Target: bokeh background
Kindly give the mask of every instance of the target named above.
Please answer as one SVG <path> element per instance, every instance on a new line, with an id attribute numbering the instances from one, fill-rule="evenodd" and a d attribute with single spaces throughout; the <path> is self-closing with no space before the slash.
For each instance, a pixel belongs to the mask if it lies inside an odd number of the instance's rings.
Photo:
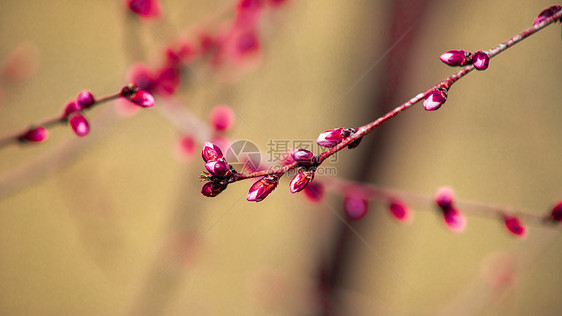
<path id="1" fill-rule="evenodd" d="M 351 233 L 334 213 L 343 214 L 341 195 L 328 193 L 320 204 L 289 193 L 287 179 L 262 203 L 244 201 L 251 181 L 236 183 L 216 198 L 202 197 L 198 177 L 204 168 L 197 152 L 191 160 L 178 159 L 175 150 L 181 130 L 156 107 L 123 119 L 111 103 L 88 112 L 92 134 L 78 140 L 68 127 L 54 128 L 45 144 L 4 148 L 0 153 L 0 314 L 6 315 L 260 315 L 371 314 L 394 315 L 558 315 L 562 260 L 559 229 L 531 226 L 525 241 L 509 235 L 500 220 L 467 215 L 467 230 L 460 234 L 451 233 L 432 209 L 413 209 L 416 217 L 409 226 L 397 223 L 382 204 L 373 203 L 363 221 L 349 223 L 360 236 Z M 293 0 L 264 15 L 260 22 L 261 58 L 245 66 L 231 65 L 218 72 L 204 63 L 191 65 L 204 81 L 186 70 L 187 79 L 173 99 L 206 123 L 211 109 L 227 100 L 238 115 L 234 128 L 223 135 L 233 140 L 250 140 L 266 153 L 268 140 L 316 139 L 319 132 L 339 126 L 362 126 L 454 72 L 437 58 L 448 49 L 487 50 L 531 25 L 538 12 L 553 4 L 549 1 L 491 1 L 479 5 L 464 1 L 369 1 Z M 562 197 L 561 143 L 559 123 L 562 118 L 560 93 L 562 61 L 560 25 L 550 27 L 492 60 L 488 71 L 472 73 L 454 85 L 443 108 L 430 114 L 417 105 L 381 127 L 355 150 L 342 152 L 335 164 L 338 177 L 431 196 L 443 184 L 455 188 L 458 198 L 544 213 Z M 236 1 L 162 1 L 163 15 L 158 20 L 142 21 L 130 14 L 122 1 L 39 1 L 0 1 L 0 60 L 5 60 L 22 42 L 36 59 L 30 78 L 16 82 L 3 79 L 0 112 L 0 135 L 7 135 L 60 112 L 65 104 L 84 88 L 99 96 L 117 92 L 126 82 L 126 70 L 135 62 L 156 63 L 166 42 L 226 23 L 233 17 Z"/>

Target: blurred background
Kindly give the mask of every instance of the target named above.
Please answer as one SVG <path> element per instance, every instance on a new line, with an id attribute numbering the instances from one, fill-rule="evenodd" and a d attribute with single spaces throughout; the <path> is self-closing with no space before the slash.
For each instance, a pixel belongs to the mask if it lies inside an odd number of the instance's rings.
<path id="1" fill-rule="evenodd" d="M 197 140 L 219 137 L 253 142 L 267 159 L 269 141 L 315 140 L 320 132 L 337 127 L 356 127 L 366 124 L 456 71 L 442 64 L 437 57 L 450 49 L 480 50 L 493 47 L 531 25 L 538 13 L 553 3 L 546 1 L 492 1 L 483 6 L 464 1 L 319 1 L 291 0 L 265 8 L 256 26 L 260 47 L 246 59 L 244 55 L 219 66 L 204 58 L 183 68 L 181 85 L 173 96 L 157 96 L 157 106 L 131 115 L 114 101 L 87 112 L 91 134 L 79 140 L 67 126 L 52 128 L 46 143 L 4 147 L 0 153 L 0 314 L 7 315 L 188 315 L 317 315 L 321 314 L 388 315 L 559 315 L 561 249 L 559 229 L 531 226 L 524 241 L 509 234 L 500 220 L 467 215 L 467 229 L 459 235 L 448 230 L 436 210 L 412 206 L 415 217 L 410 225 L 403 225 L 390 216 L 385 205 L 373 202 L 364 220 L 343 225 L 342 195 L 329 192 L 316 204 L 298 194 L 290 194 L 286 178 L 264 202 L 254 203 L 244 200 L 253 181 L 238 182 L 213 199 L 201 196 L 198 176 L 204 169 L 198 142 L 191 156 L 177 156 L 177 142 L 187 133 Z M 491 60 L 488 71 L 471 73 L 451 87 L 447 103 L 437 112 L 426 112 L 419 104 L 381 127 L 353 151 L 343 150 L 329 166 L 337 169 L 337 177 L 430 196 L 442 185 L 451 186 L 459 198 L 545 214 L 562 196 L 562 143 L 560 138 L 562 45 L 560 25 L 552 26 Z M 160 16 L 146 19 L 131 13 L 124 1 L 5 1 L 0 2 L 0 59 L 5 67 L 16 65 L 14 73 L 4 70 L 0 98 L 0 135 L 8 135 L 61 112 L 65 104 L 85 88 L 99 97 L 116 93 L 128 82 L 127 73 L 135 63 L 158 66 L 166 46 L 181 38 L 196 42 L 203 33 L 216 34 L 232 25 L 236 12 L 237 1 L 161 1 Z M 208 130 L 210 111 L 227 102 L 236 113 L 234 125 L 226 132 Z M 163 110 L 165 104 L 177 104 L 202 124 L 188 124 Z"/>

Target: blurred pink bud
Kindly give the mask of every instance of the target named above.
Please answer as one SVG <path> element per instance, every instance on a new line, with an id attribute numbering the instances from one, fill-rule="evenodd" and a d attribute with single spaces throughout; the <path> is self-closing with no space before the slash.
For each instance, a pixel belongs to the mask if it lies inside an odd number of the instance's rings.
<path id="1" fill-rule="evenodd" d="M 447 187 L 442 187 L 438 189 L 435 197 L 435 201 L 438 206 L 443 209 L 452 208 L 453 206 L 454 195 L 454 191 L 451 188 Z"/>
<path id="2" fill-rule="evenodd" d="M 223 154 L 219 147 L 216 145 L 212 143 L 208 142 L 206 142 L 202 150 L 202 157 L 205 162 L 209 162 L 218 160 L 219 159 L 223 158 Z"/>
<path id="3" fill-rule="evenodd" d="M 211 161 L 206 163 L 205 166 L 208 171 L 215 176 L 220 177 L 227 177 L 233 174 L 228 163 L 223 159 L 218 159 L 220 160 Z"/>
<path id="4" fill-rule="evenodd" d="M 202 55 L 204 55 L 209 52 L 216 49 L 217 45 L 218 45 L 216 40 L 210 35 L 206 33 L 204 33 L 200 35 L 199 40 L 200 50 Z"/>
<path id="5" fill-rule="evenodd" d="M 453 207 L 450 208 L 442 209 L 444 218 L 447 226 L 453 231 L 455 232 L 459 232 L 463 231 L 466 225 L 466 221 L 464 217 L 460 212 L 460 211 L 456 209 Z"/>
<path id="6" fill-rule="evenodd" d="M 562 10 L 562 6 L 560 5 L 554 5 L 542 11 L 535 20 L 534 19 L 533 25 L 536 25 L 540 23 L 549 18 L 557 13 Z"/>
<path id="7" fill-rule="evenodd" d="M 155 80 L 155 84 L 158 88 L 158 92 L 164 95 L 170 95 L 175 93 L 181 82 L 180 72 L 177 68 L 173 67 L 163 67 L 165 68 L 158 69 L 156 73 Z"/>
<path id="8" fill-rule="evenodd" d="M 559 202 L 554 206 L 552 210 L 551 215 L 552 220 L 554 220 L 558 222 L 561 222 L 562 220 L 562 201 Z"/>
<path id="9" fill-rule="evenodd" d="M 250 201 L 260 202 L 264 199 L 275 189 L 279 182 L 279 176 L 269 175 L 262 178 L 256 182 L 252 185 L 247 196 L 247 200 Z"/>
<path id="10" fill-rule="evenodd" d="M 293 194 L 301 191 L 313 180 L 314 176 L 314 172 L 312 171 L 301 171 L 294 176 L 290 184 L 290 192 Z"/>
<path id="11" fill-rule="evenodd" d="M 479 51 L 474 54 L 473 62 L 472 60 L 474 67 L 478 70 L 484 70 L 488 68 L 489 64 L 490 58 L 488 54 L 482 51 Z"/>
<path id="12" fill-rule="evenodd" d="M 326 147 L 333 147 L 339 143 L 345 138 L 343 134 L 342 133 L 344 129 L 342 128 L 338 128 L 333 130 L 328 130 L 320 134 L 317 139 L 316 142 L 319 146 Z"/>
<path id="13" fill-rule="evenodd" d="M 324 188 L 323 184 L 317 181 L 315 182 L 311 182 L 304 188 L 303 192 L 305 193 L 305 197 L 312 202 L 317 202 L 321 201 L 324 195 Z"/>
<path id="14" fill-rule="evenodd" d="M 36 45 L 31 42 L 25 42 L 20 44 L 12 51 L 8 57 L 3 60 L 0 67 L 1 69 L 1 76 L 5 77 L 6 81 L 18 83 L 31 77 L 36 71 L 39 65 L 38 52 Z"/>
<path id="15" fill-rule="evenodd" d="M 82 109 L 82 108 L 78 103 L 74 101 L 70 101 L 65 107 L 65 108 L 61 117 L 64 120 L 68 119 L 69 115 L 75 112 L 81 111 Z"/>
<path id="16" fill-rule="evenodd" d="M 90 131 L 89 124 L 87 120 L 82 114 L 78 112 L 75 112 L 71 114 L 69 119 L 69 123 L 71 127 L 77 136 L 81 137 L 86 136 L 89 132 Z"/>
<path id="17" fill-rule="evenodd" d="M 148 18 L 155 17 L 159 16 L 161 11 L 160 9 L 160 5 L 158 0 L 126 0 L 126 3 L 130 9 L 130 10 L 134 12 L 143 18 Z"/>
<path id="18" fill-rule="evenodd" d="M 521 238 L 524 238 L 526 234 L 526 229 L 522 224 L 518 218 L 512 216 L 504 215 L 504 218 L 505 224 L 508 230 L 512 233 L 516 235 Z"/>
<path id="19" fill-rule="evenodd" d="M 87 108 L 94 104 L 95 103 L 95 99 L 93 95 L 88 91 L 87 90 L 83 90 L 83 91 L 79 93 L 76 99 L 76 103 L 82 108 Z"/>
<path id="20" fill-rule="evenodd" d="M 146 91 L 153 92 L 157 84 L 156 80 L 150 69 L 145 66 L 141 64 L 136 64 L 129 68 L 127 76 L 129 82 L 133 83 L 138 88 Z"/>
<path id="21" fill-rule="evenodd" d="M 446 64 L 452 66 L 462 66 L 466 65 L 471 61 L 472 57 L 472 53 L 462 50 L 451 50 L 445 53 L 444 53 L 440 56 L 440 60 Z"/>
<path id="22" fill-rule="evenodd" d="M 445 102 L 447 98 L 448 94 L 446 89 L 442 88 L 438 88 L 436 89 L 435 89 L 426 96 L 423 102 L 424 109 L 428 111 L 434 111 L 440 108 Z"/>
<path id="23" fill-rule="evenodd" d="M 153 96 L 148 92 L 144 90 L 138 89 L 132 94 L 128 97 L 128 100 L 139 106 L 144 107 L 153 107 L 155 104 L 155 100 Z"/>
<path id="24" fill-rule="evenodd" d="M 221 131 L 226 130 L 230 128 L 234 121 L 234 115 L 232 110 L 228 106 L 224 105 L 217 105 L 212 111 L 210 115 L 210 119 L 213 126 L 216 130 Z"/>
<path id="25" fill-rule="evenodd" d="M 40 127 L 31 128 L 24 134 L 20 137 L 19 138 L 20 141 L 43 142 L 48 136 L 48 132 L 44 127 L 38 126 Z"/>
<path id="26" fill-rule="evenodd" d="M 201 192 L 204 196 L 211 197 L 215 197 L 227 188 L 227 186 L 228 185 L 215 182 L 208 182 L 203 185 Z"/>
<path id="27" fill-rule="evenodd" d="M 368 201 L 364 198 L 358 195 L 349 195 L 344 198 L 344 210 L 346 215 L 349 220 L 358 221 L 365 217 L 368 211 Z"/>
<path id="28" fill-rule="evenodd" d="M 395 200 L 394 200 L 389 203 L 389 209 L 393 217 L 400 221 L 401 222 L 406 222 L 410 219 L 411 213 L 408 207 L 405 203 Z"/>
<path id="29" fill-rule="evenodd" d="M 167 47 L 165 51 L 165 64 L 171 67 L 175 67 L 179 66 L 184 63 L 189 64 L 192 60 L 196 53 L 195 49 L 188 43 L 182 43 L 178 49 L 174 49 Z"/>
<path id="30" fill-rule="evenodd" d="M 264 0 L 240 0 L 237 5 L 236 9 L 237 13 L 235 22 L 236 26 L 246 28 L 252 28 L 259 20 L 263 5 Z"/>
<path id="31" fill-rule="evenodd" d="M 181 137 L 181 138 L 177 143 L 176 149 L 176 153 L 182 158 L 188 158 L 188 159 L 192 158 L 195 152 L 196 148 L 196 143 L 192 136 L 188 135 Z"/>
<path id="32" fill-rule="evenodd" d="M 299 164 L 303 166 L 310 166 L 316 163 L 317 161 L 317 157 L 311 152 L 307 150 L 303 149 L 295 149 L 291 154 L 292 159 Z"/>

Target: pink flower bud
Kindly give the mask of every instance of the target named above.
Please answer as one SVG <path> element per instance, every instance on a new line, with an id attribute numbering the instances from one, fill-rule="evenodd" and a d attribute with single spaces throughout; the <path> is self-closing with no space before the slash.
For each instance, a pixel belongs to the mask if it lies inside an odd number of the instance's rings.
<path id="1" fill-rule="evenodd" d="M 218 177 L 226 177 L 231 176 L 232 172 L 228 163 L 223 159 L 219 159 L 219 160 L 207 162 L 205 165 L 206 169 L 212 174 Z"/>
<path id="2" fill-rule="evenodd" d="M 252 28 L 258 21 L 260 17 L 262 9 L 263 4 L 264 0 L 240 0 L 237 5 L 236 9 L 237 13 L 235 22 L 236 26 L 244 28 Z"/>
<path id="3" fill-rule="evenodd" d="M 205 162 L 215 161 L 219 159 L 223 158 L 223 154 L 220 148 L 214 144 L 209 142 L 206 142 L 202 150 L 202 157 Z"/>
<path id="4" fill-rule="evenodd" d="M 213 126 L 216 130 L 221 131 L 227 130 L 232 124 L 234 120 L 234 115 L 232 110 L 228 106 L 224 105 L 217 105 L 212 111 L 210 115 L 210 119 Z"/>
<path id="5" fill-rule="evenodd" d="M 444 53 L 440 56 L 440 60 L 446 64 L 452 66 L 462 66 L 466 65 L 471 61 L 472 57 L 472 53 L 462 50 L 451 50 L 445 53 Z"/>
<path id="6" fill-rule="evenodd" d="M 48 132 L 44 127 L 38 126 L 40 127 L 31 128 L 24 134 L 18 139 L 21 141 L 41 142 L 48 138 Z"/>
<path id="7" fill-rule="evenodd" d="M 535 20 L 534 19 L 533 25 L 536 25 L 540 23 L 549 18 L 557 13 L 561 10 L 562 10 L 562 6 L 560 5 L 554 5 L 542 11 Z"/>
<path id="8" fill-rule="evenodd" d="M 558 222 L 561 222 L 562 220 L 562 202 L 561 200 L 558 204 L 554 206 L 552 210 L 551 215 L 552 220 L 554 220 Z"/>
<path id="9" fill-rule="evenodd" d="M 201 192 L 204 196 L 211 197 L 215 197 L 227 188 L 227 184 L 222 184 L 215 182 L 208 182 L 203 185 Z"/>
<path id="10" fill-rule="evenodd" d="M 389 204 L 389 209 L 393 217 L 397 219 L 398 221 L 403 222 L 407 222 L 409 221 L 411 217 L 411 213 L 408 207 L 405 203 L 396 200 L 392 200 Z"/>
<path id="11" fill-rule="evenodd" d="M 88 122 L 84 116 L 80 113 L 79 112 L 75 112 L 70 115 L 69 122 L 71 127 L 77 136 L 81 137 L 86 136 L 89 132 L 90 130 Z"/>
<path id="12" fill-rule="evenodd" d="M 479 51 L 474 54 L 473 62 L 472 60 L 474 67 L 478 70 L 484 70 L 488 68 L 490 58 L 488 54 L 482 51 Z"/>
<path id="13" fill-rule="evenodd" d="M 137 14 L 143 18 L 147 18 L 156 17 L 160 15 L 160 5 L 158 0 L 126 0 L 126 2 L 131 11 Z"/>
<path id="14" fill-rule="evenodd" d="M 292 159 L 299 164 L 303 166 L 310 166 L 316 163 L 317 162 L 316 157 L 313 153 L 307 150 L 303 149 L 295 149 L 291 154 Z"/>
<path id="15" fill-rule="evenodd" d="M 435 89 L 426 96 L 423 102 L 424 109 L 428 111 L 434 111 L 440 108 L 445 102 L 447 98 L 448 94 L 446 89 L 444 88 L 438 88 L 436 89 Z"/>
<path id="16" fill-rule="evenodd" d="M 189 160 L 193 157 L 196 150 L 196 142 L 191 135 L 184 135 L 186 136 L 182 136 L 176 144 L 176 151 L 175 151 L 179 158 L 181 158 L 185 160 Z"/>
<path id="17" fill-rule="evenodd" d="M 512 216 L 504 215 L 504 218 L 505 224 L 508 230 L 512 233 L 516 235 L 521 238 L 524 238 L 526 234 L 526 228 L 523 226 L 518 218 Z"/>
<path id="18" fill-rule="evenodd" d="M 304 188 L 303 192 L 305 193 L 305 197 L 312 202 L 317 202 L 321 201 L 324 195 L 324 186 L 320 183 L 317 181 L 313 182 L 311 182 Z"/>
<path id="19" fill-rule="evenodd" d="M 133 103 L 142 107 L 153 107 L 155 104 L 155 100 L 153 96 L 148 92 L 144 90 L 138 89 L 132 94 L 128 97 L 129 101 L 133 102 Z"/>
<path id="20" fill-rule="evenodd" d="M 459 232 L 463 231 L 466 225 L 466 221 L 464 217 L 460 212 L 460 211 L 455 208 L 451 207 L 452 208 L 442 209 L 444 218 L 447 226 L 453 231 L 455 232 Z"/>
<path id="21" fill-rule="evenodd" d="M 299 192 L 302 190 L 313 180 L 314 176 L 314 172 L 312 171 L 301 171 L 294 176 L 290 184 L 290 192 L 294 194 L 295 193 Z"/>
<path id="22" fill-rule="evenodd" d="M 364 198 L 358 195 L 349 195 L 344 198 L 344 210 L 346 215 L 349 220 L 358 221 L 365 217 L 368 211 L 368 201 Z"/>
<path id="23" fill-rule="evenodd" d="M 454 195 L 454 191 L 451 188 L 447 187 L 443 187 L 439 188 L 436 194 L 435 201 L 438 206 L 443 209 L 452 208 L 453 206 Z"/>
<path id="24" fill-rule="evenodd" d="M 95 103 L 95 98 L 89 91 L 85 90 L 81 92 L 77 95 L 76 101 L 77 105 L 78 105 L 82 108 L 87 108 L 91 106 Z"/>
<path id="25" fill-rule="evenodd" d="M 279 177 L 277 176 L 269 175 L 262 178 L 253 184 L 250 189 L 247 198 L 248 201 L 252 201 L 259 202 L 266 198 L 271 192 L 275 189 L 279 182 Z"/>
<path id="26" fill-rule="evenodd" d="M 70 101 L 66 106 L 61 117 L 61 118 L 65 120 L 68 119 L 69 115 L 75 112 L 81 111 L 82 109 L 81 105 L 74 101 Z"/>
<path id="27" fill-rule="evenodd" d="M 339 143 L 345 138 L 342 134 L 342 133 L 344 129 L 342 128 L 336 128 L 338 129 L 330 130 L 326 131 L 320 134 L 316 141 L 316 143 L 320 146 L 325 147 L 329 147 L 327 148 L 333 147 Z"/>

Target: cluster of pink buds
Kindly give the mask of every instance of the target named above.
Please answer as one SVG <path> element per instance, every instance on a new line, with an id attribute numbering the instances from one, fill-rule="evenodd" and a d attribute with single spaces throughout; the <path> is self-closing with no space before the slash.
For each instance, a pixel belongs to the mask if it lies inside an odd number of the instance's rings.
<path id="1" fill-rule="evenodd" d="M 318 157 L 311 152 L 307 150 L 303 149 L 297 149 L 291 153 L 291 158 L 297 163 L 300 168 L 300 170 L 293 178 L 290 184 L 290 192 L 294 194 L 301 191 L 307 187 L 309 183 L 311 183 L 314 178 L 315 170 L 318 164 Z"/>
<path id="2" fill-rule="evenodd" d="M 85 136 L 89 133 L 90 129 L 89 124 L 86 118 L 83 113 L 83 110 L 87 109 L 92 106 L 97 102 L 94 97 L 89 91 L 85 90 L 78 94 L 75 100 L 69 102 L 65 107 L 61 116 L 61 120 L 70 122 L 69 124 L 76 135 L 81 137 Z"/>
<path id="3" fill-rule="evenodd" d="M 443 187 L 438 190 L 435 199 L 436 204 L 442 212 L 445 220 L 446 225 L 453 231 L 457 232 L 461 232 L 465 228 L 466 222 L 465 218 L 460 212 L 454 205 L 454 193 L 452 189 L 447 187 Z"/>
<path id="4" fill-rule="evenodd" d="M 354 128 L 337 128 L 332 130 L 328 130 L 320 134 L 315 142 L 320 146 L 330 148 L 335 146 L 341 142 L 346 138 L 353 135 L 357 130 Z M 351 149 L 356 148 L 361 142 L 362 138 L 359 138 L 348 145 L 348 148 Z"/>
<path id="5" fill-rule="evenodd" d="M 210 181 L 202 187 L 201 193 L 208 197 L 212 197 L 216 196 L 226 189 L 229 177 L 236 173 L 233 167 L 227 163 L 220 148 L 214 144 L 206 142 L 202 150 L 202 157 L 205 162 L 205 167 L 208 171 L 200 176 L 201 180 Z"/>
<path id="6" fill-rule="evenodd" d="M 490 58 L 486 52 L 482 51 L 478 51 L 474 53 L 462 50 L 450 50 L 440 56 L 440 60 L 446 64 L 452 66 L 464 66 L 472 64 L 477 70 L 484 70 L 488 68 Z"/>

